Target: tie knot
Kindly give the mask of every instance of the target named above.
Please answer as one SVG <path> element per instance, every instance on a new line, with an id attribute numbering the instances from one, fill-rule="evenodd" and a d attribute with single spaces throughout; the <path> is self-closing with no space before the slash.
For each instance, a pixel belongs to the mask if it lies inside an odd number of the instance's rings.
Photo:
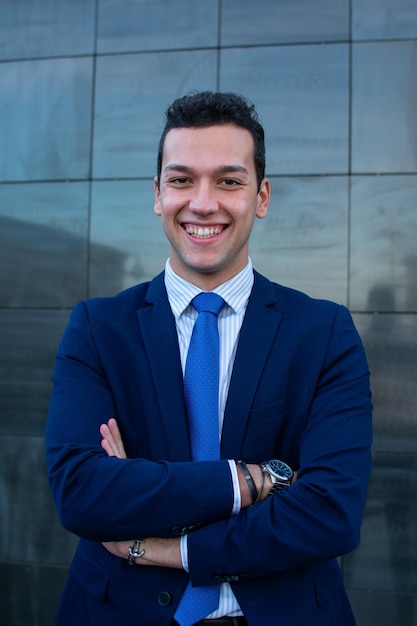
<path id="1" fill-rule="evenodd" d="M 218 316 L 223 307 L 224 307 L 225 303 L 222 297 L 212 292 L 202 292 L 195 297 L 192 301 L 191 304 L 199 313 L 203 311 L 211 313 Z"/>

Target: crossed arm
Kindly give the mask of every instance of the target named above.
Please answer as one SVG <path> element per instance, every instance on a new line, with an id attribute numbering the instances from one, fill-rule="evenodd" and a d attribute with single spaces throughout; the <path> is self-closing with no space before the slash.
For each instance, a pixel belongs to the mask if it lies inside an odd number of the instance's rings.
<path id="1" fill-rule="evenodd" d="M 135 562 L 144 565 L 162 566 L 174 568 L 182 568 L 182 564 L 180 546 L 180 539 L 176 538 L 151 538 L 146 539 L 143 555 L 140 559 L 136 557 Z M 100 433 L 102 437 L 101 445 L 108 456 L 113 456 L 122 459 L 128 458 L 127 457 L 117 422 L 114 418 L 111 418 L 107 424 L 102 424 L 100 428 Z M 104 547 L 115 556 L 126 559 L 129 557 L 128 547 L 134 542 L 132 541 L 117 541 L 103 543 Z"/>
<path id="2" fill-rule="evenodd" d="M 136 564 L 168 567 L 182 569 L 183 567 L 181 555 L 180 538 L 169 538 L 147 537 L 140 548 L 144 551 L 142 557 L 134 559 Z M 102 437 L 101 445 L 108 456 L 124 459 L 127 457 L 117 421 L 112 417 L 107 424 L 100 425 L 100 433 Z M 263 475 L 260 466 L 255 464 L 248 464 L 248 469 L 255 483 L 259 495 L 258 499 L 259 503 L 268 496 L 273 483 L 268 475 Z M 125 559 L 129 558 L 129 548 L 135 541 L 120 541 L 104 542 L 103 546 L 113 555 Z M 252 498 L 247 481 L 242 472 L 238 469 L 238 475 L 242 509 L 252 505 Z"/>

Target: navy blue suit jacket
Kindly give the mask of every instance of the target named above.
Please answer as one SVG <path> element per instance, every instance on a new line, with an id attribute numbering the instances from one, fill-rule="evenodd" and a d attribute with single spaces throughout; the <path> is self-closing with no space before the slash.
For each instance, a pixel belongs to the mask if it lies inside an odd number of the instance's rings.
<path id="1" fill-rule="evenodd" d="M 191 463 L 183 394 L 183 382 L 175 323 L 161 274 L 149 283 L 141 284 L 111 298 L 97 298 L 78 304 L 73 313 L 58 350 L 46 438 L 49 479 L 62 525 L 81 538 L 71 568 L 56 624 L 78 624 L 168 626 L 188 580 L 185 571 L 156 567 L 131 566 L 108 553 L 100 542 L 150 536 L 173 537 L 192 529 L 189 538 L 190 577 L 196 586 L 229 580 L 250 626 L 264 626 L 268 621 L 281 626 L 338 626 L 355 624 L 335 558 L 357 547 L 370 467 L 371 409 L 368 369 L 363 348 L 348 311 L 342 306 L 315 299 L 273 283 L 257 273 L 241 331 L 225 412 L 220 462 Z M 232 486 L 227 458 L 255 463 L 277 457 L 298 470 L 298 481 L 291 487 L 231 518 Z M 113 416 L 118 420 L 129 459 L 123 460 L 107 456 L 100 447 L 99 425 Z"/>

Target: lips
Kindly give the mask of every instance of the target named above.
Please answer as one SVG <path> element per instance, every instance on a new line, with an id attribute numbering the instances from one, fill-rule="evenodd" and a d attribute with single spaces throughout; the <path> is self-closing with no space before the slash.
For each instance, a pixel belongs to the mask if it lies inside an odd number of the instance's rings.
<path id="1" fill-rule="evenodd" d="M 203 239 L 208 238 L 221 233 L 224 229 L 224 225 L 208 226 L 204 227 L 196 225 L 189 224 L 185 224 L 184 227 L 187 233 L 197 238 Z"/>

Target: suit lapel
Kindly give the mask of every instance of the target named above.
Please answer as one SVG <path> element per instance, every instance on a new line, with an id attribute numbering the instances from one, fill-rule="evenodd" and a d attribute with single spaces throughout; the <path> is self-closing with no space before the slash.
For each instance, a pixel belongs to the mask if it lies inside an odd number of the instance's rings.
<path id="1" fill-rule="evenodd" d="M 162 273 L 150 283 L 145 306 L 138 310 L 138 318 L 152 373 L 158 393 L 158 400 L 171 460 L 176 461 L 191 460 L 190 448 L 183 392 L 183 380 L 175 321 L 168 301 Z M 270 282 L 255 272 L 255 281 L 241 330 L 225 411 L 221 445 L 221 458 L 238 458 L 241 449 L 248 416 L 263 368 L 282 316 L 272 307 L 276 299 Z"/>
<path id="2" fill-rule="evenodd" d="M 281 319 L 281 314 L 272 308 L 276 300 L 270 281 L 255 272 L 255 282 L 242 326 L 226 404 L 222 435 L 221 452 L 222 458 L 238 459 L 241 448 L 248 416 L 263 368 Z"/>
<path id="3" fill-rule="evenodd" d="M 147 305 L 143 308 L 138 310 L 138 318 L 141 329 L 158 395 L 158 400 L 171 460 L 177 461 L 191 460 L 183 393 L 183 380 L 175 321 L 168 300 L 163 279 L 163 274 L 159 274 L 150 284 L 146 299 Z"/>

